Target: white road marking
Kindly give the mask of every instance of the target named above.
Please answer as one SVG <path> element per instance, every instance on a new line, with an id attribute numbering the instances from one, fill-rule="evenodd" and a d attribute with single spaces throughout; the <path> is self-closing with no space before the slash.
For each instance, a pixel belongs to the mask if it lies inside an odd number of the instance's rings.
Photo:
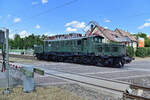
<path id="1" fill-rule="evenodd" d="M 78 73 L 81 74 L 85 75 L 94 74 L 101 74 L 114 73 L 121 72 L 125 72 L 134 71 L 132 70 L 122 70 L 118 71 L 111 71 L 99 72 L 87 73 Z"/>
<path id="2" fill-rule="evenodd" d="M 131 76 L 123 77 L 111 78 L 115 80 L 122 79 L 128 79 L 132 78 L 145 77 L 150 76 L 150 74 L 146 74 L 148 75 L 139 75 Z"/>
<path id="3" fill-rule="evenodd" d="M 138 68 L 128 68 L 129 70 L 142 71 L 150 72 L 150 69 L 146 69 Z"/>

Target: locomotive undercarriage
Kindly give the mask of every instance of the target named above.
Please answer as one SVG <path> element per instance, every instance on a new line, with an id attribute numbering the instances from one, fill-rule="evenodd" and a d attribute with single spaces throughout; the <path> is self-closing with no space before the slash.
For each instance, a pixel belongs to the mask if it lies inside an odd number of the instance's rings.
<path id="1" fill-rule="evenodd" d="M 37 59 L 42 60 L 52 61 L 61 62 L 75 63 L 79 64 L 94 65 L 100 66 L 115 67 L 119 68 L 124 66 L 124 64 L 129 63 L 133 60 L 133 59 L 127 56 L 118 56 L 114 57 L 113 55 L 113 57 L 109 56 L 96 56 L 93 54 L 81 54 L 77 53 L 79 54 L 70 53 L 64 54 L 66 53 L 58 53 L 54 52 L 56 53 L 52 52 L 54 53 L 48 53 L 36 54 Z"/>

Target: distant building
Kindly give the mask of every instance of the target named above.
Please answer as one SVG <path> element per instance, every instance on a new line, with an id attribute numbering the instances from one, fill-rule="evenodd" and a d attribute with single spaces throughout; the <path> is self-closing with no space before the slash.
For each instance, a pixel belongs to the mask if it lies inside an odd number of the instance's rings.
<path id="1" fill-rule="evenodd" d="M 70 33 L 68 34 L 63 34 L 51 36 L 48 37 L 47 40 L 54 40 L 61 39 L 74 38 L 81 37 L 83 35 L 79 33 Z"/>
<path id="2" fill-rule="evenodd" d="M 123 37 L 126 38 L 126 41 L 122 40 L 122 42 L 126 44 L 128 46 L 133 46 L 133 48 L 136 48 L 137 46 L 137 42 L 136 37 L 132 35 L 128 32 L 124 31 L 120 29 L 115 29 L 115 32 L 118 32 L 121 36 L 122 39 Z"/>
<path id="3" fill-rule="evenodd" d="M 85 35 L 88 36 L 95 35 L 99 35 L 104 37 L 103 41 L 102 41 L 103 43 L 118 42 L 126 45 L 127 46 L 133 46 L 135 49 L 137 46 L 137 41 L 135 37 L 128 32 L 118 29 L 115 29 L 115 31 L 110 30 L 102 27 L 98 25 L 91 25 L 91 29 L 87 31 Z"/>

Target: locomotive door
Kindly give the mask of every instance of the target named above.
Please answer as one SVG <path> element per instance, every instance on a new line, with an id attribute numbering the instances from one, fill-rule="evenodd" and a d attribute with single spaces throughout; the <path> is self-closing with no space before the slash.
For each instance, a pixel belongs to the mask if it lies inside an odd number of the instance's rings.
<path id="1" fill-rule="evenodd" d="M 88 45 L 86 37 L 85 39 L 83 39 L 82 51 L 85 53 L 89 52 L 88 51 Z"/>

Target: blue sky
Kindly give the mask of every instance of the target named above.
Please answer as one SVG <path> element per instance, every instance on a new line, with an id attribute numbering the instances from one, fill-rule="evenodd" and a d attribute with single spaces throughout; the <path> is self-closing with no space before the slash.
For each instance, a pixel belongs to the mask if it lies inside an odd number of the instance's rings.
<path id="1" fill-rule="evenodd" d="M 37 34 L 46 34 L 50 35 L 55 34 L 63 34 L 71 32 L 78 32 L 85 33 L 81 30 L 87 25 L 89 21 L 95 21 L 99 23 L 99 25 L 100 25 L 106 28 L 113 30 L 116 28 L 118 28 L 131 32 L 131 33 L 144 32 L 150 35 L 150 10 L 149 3 L 150 5 L 150 0 L 0 0 L 0 27 L 5 27 L 9 28 L 11 32 L 11 36 L 16 33 L 20 34 L 22 37 L 28 35 L 32 33 Z M 71 1 L 72 3 L 68 5 L 62 6 L 61 6 Z"/>

